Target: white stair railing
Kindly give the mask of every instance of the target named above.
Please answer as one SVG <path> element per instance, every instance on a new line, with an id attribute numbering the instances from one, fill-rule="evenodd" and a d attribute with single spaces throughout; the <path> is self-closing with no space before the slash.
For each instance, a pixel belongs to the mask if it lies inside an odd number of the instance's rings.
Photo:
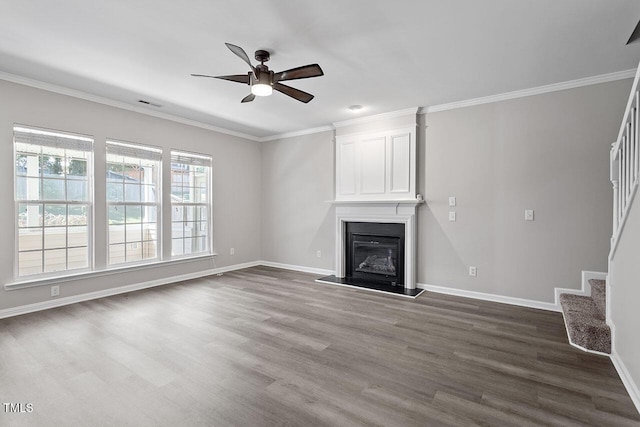
<path id="1" fill-rule="evenodd" d="M 630 208 L 638 186 L 640 159 L 639 131 L 640 123 L 640 91 L 638 87 L 640 72 L 639 65 L 633 84 L 630 96 L 617 140 L 612 145 L 610 157 L 610 177 L 613 187 L 613 230 L 611 244 L 610 259 L 613 257 Z"/>

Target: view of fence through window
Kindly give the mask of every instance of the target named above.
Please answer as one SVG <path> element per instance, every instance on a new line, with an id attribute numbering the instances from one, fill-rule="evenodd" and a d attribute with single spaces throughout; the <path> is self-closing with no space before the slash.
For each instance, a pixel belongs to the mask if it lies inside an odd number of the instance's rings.
<path id="1" fill-rule="evenodd" d="M 15 153 L 15 195 L 17 207 L 18 247 L 18 276 L 22 276 L 90 267 L 90 247 L 89 242 L 91 213 L 90 178 L 92 145 L 93 141 L 88 138 L 45 131 L 14 127 Z"/>
<path id="2" fill-rule="evenodd" d="M 107 141 L 107 167 L 106 171 L 108 218 L 108 240 L 109 244 L 108 259 L 110 265 L 158 259 L 158 230 L 160 164 L 162 153 L 160 149 L 112 141 Z"/>
<path id="3" fill-rule="evenodd" d="M 189 255 L 209 251 L 210 189 L 211 157 L 188 153 L 172 151 L 171 159 L 172 249 L 172 256 Z"/>

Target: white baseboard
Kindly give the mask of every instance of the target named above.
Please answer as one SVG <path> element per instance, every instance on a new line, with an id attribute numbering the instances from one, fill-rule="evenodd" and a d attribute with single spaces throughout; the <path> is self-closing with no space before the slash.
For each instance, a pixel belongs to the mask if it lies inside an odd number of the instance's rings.
<path id="1" fill-rule="evenodd" d="M 139 283 L 123 286 L 61 298 L 0 310 L 0 319 L 34 312 L 63 306 L 75 303 L 144 289 L 173 283 L 241 269 L 256 266 L 260 264 L 260 262 L 255 261 L 246 263 L 206 270 Z"/>
<path id="2" fill-rule="evenodd" d="M 505 296 L 458 289 L 454 288 L 425 284 L 421 283 L 417 283 L 418 288 L 433 292 L 464 297 L 507 304 L 545 310 L 558 312 L 560 309 L 556 304 Z"/>
<path id="3" fill-rule="evenodd" d="M 628 371 L 624 363 L 613 347 L 610 357 L 612 362 L 633 402 L 636 408 L 640 413 L 640 390 L 639 388 Z"/>
<path id="4" fill-rule="evenodd" d="M 589 279 L 607 280 L 607 273 L 603 272 L 587 271 L 582 271 L 581 276 L 581 289 L 565 288 L 555 288 L 554 293 L 554 301 L 560 311 L 561 307 L 559 299 L 560 294 L 564 293 L 576 295 L 591 296 L 591 287 L 589 283 Z"/>
<path id="5" fill-rule="evenodd" d="M 269 261 L 260 261 L 256 264 L 264 266 L 289 270 L 321 275 L 326 276 L 334 274 L 336 272 L 333 270 L 329 270 L 295 265 L 278 263 Z"/>

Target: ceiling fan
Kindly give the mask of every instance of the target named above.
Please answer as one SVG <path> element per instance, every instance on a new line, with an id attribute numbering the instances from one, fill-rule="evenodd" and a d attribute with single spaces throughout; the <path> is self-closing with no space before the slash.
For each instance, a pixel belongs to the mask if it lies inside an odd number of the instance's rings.
<path id="1" fill-rule="evenodd" d="M 254 67 L 245 51 L 241 47 L 228 43 L 224 44 L 236 55 L 249 65 L 251 71 L 246 74 L 219 76 L 212 76 L 200 74 L 190 74 L 196 77 L 205 77 L 221 79 L 251 85 L 251 94 L 242 99 L 242 103 L 250 102 L 254 100 L 256 96 L 267 96 L 271 95 L 274 89 L 304 103 L 309 103 L 315 96 L 301 90 L 279 83 L 283 81 L 300 79 L 323 76 L 324 74 L 321 68 L 318 64 L 311 64 L 275 73 L 268 68 L 264 63 L 270 59 L 270 52 L 263 50 L 257 50 L 255 53 L 255 59 L 261 63 Z"/>

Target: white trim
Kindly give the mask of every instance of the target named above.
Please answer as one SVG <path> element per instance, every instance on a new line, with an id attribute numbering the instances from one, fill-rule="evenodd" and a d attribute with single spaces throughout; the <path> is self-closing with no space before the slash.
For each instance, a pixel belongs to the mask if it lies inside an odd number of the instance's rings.
<path id="1" fill-rule="evenodd" d="M 560 311 L 561 309 L 561 305 L 559 299 L 560 293 L 587 296 L 591 296 L 591 287 L 589 283 L 589 279 L 603 280 L 607 281 L 607 273 L 603 272 L 587 271 L 581 271 L 581 289 L 567 288 L 554 288 L 554 301 Z"/>
<path id="2" fill-rule="evenodd" d="M 611 355 L 606 353 L 598 351 L 588 349 L 573 342 L 570 335 L 569 330 L 564 313 L 563 311 L 562 313 L 563 321 L 568 341 L 570 345 L 581 350 L 582 351 L 593 354 L 609 357 Z"/>
<path id="3" fill-rule="evenodd" d="M 148 108 L 137 106 L 84 92 L 12 74 L 0 71 L 0 80 L 3 80 L 72 97 L 131 111 L 187 125 L 209 130 L 223 134 L 243 138 L 255 142 L 260 142 L 261 138 L 251 135 L 208 124 L 194 120 L 184 118 L 174 115 L 153 110 Z"/>
<path id="4" fill-rule="evenodd" d="M 636 407 L 639 413 L 640 411 L 640 390 L 638 386 L 634 381 L 631 375 L 628 371 L 624 363 L 616 351 L 613 348 L 610 357 L 613 364 L 628 393 Z"/>
<path id="5" fill-rule="evenodd" d="M 312 134 L 325 132 L 329 131 L 333 131 L 336 129 L 332 126 L 326 125 L 328 126 L 323 126 L 295 131 L 288 132 L 264 137 L 256 138 L 260 142 L 266 142 L 275 140 L 307 135 Z"/>
<path id="6" fill-rule="evenodd" d="M 269 267 L 277 268 L 302 272 L 306 273 L 317 274 L 326 276 L 334 274 L 334 270 L 330 270 L 308 267 L 288 264 L 284 264 L 275 262 L 261 260 L 258 263 L 258 265 Z"/>
<path id="7" fill-rule="evenodd" d="M 332 285 L 344 287 L 349 288 L 355 290 L 360 290 L 379 293 L 392 296 L 397 296 L 405 298 L 414 299 L 414 300 L 424 293 L 424 289 L 419 292 L 414 296 L 403 294 L 389 292 L 381 290 L 374 289 L 352 285 L 327 281 L 321 279 L 317 279 L 313 282 Z"/>
<path id="8" fill-rule="evenodd" d="M 0 319 L 39 311 L 81 302 L 149 288 L 178 282 L 207 276 L 256 266 L 260 264 L 259 262 L 249 262 L 247 263 L 239 264 L 170 277 L 108 289 L 72 296 L 54 299 L 46 301 L 0 310 Z"/>
<path id="9" fill-rule="evenodd" d="M 336 128 L 340 128 L 348 126 L 372 122 L 375 121 L 392 118 L 399 117 L 407 115 L 415 115 L 420 113 L 421 107 L 413 107 L 411 108 L 384 113 L 352 119 L 331 123 Z"/>
<path id="10" fill-rule="evenodd" d="M 597 84 L 620 80 L 635 77 L 636 69 L 627 70 L 610 73 L 558 83 L 541 86 L 499 94 L 437 105 L 430 106 L 423 110 L 426 114 L 436 112 L 449 110 L 484 104 L 508 100 L 570 89 Z"/>
<path id="11" fill-rule="evenodd" d="M 454 288 L 438 286 L 420 283 L 416 283 L 418 288 L 433 292 L 475 299 L 507 304 L 556 312 L 560 311 L 556 304 L 512 297 L 464 290 Z"/>
<path id="12" fill-rule="evenodd" d="M 218 254 L 210 254 L 194 256 L 189 256 L 162 261 L 158 261 L 125 265 L 119 265 L 101 270 L 90 271 L 86 271 L 79 273 L 45 277 L 35 277 L 31 279 L 26 278 L 23 280 L 5 284 L 4 289 L 8 291 L 48 285 L 98 277 L 147 269 L 179 264 L 194 261 L 198 261 L 210 259 L 214 259 Z"/>

